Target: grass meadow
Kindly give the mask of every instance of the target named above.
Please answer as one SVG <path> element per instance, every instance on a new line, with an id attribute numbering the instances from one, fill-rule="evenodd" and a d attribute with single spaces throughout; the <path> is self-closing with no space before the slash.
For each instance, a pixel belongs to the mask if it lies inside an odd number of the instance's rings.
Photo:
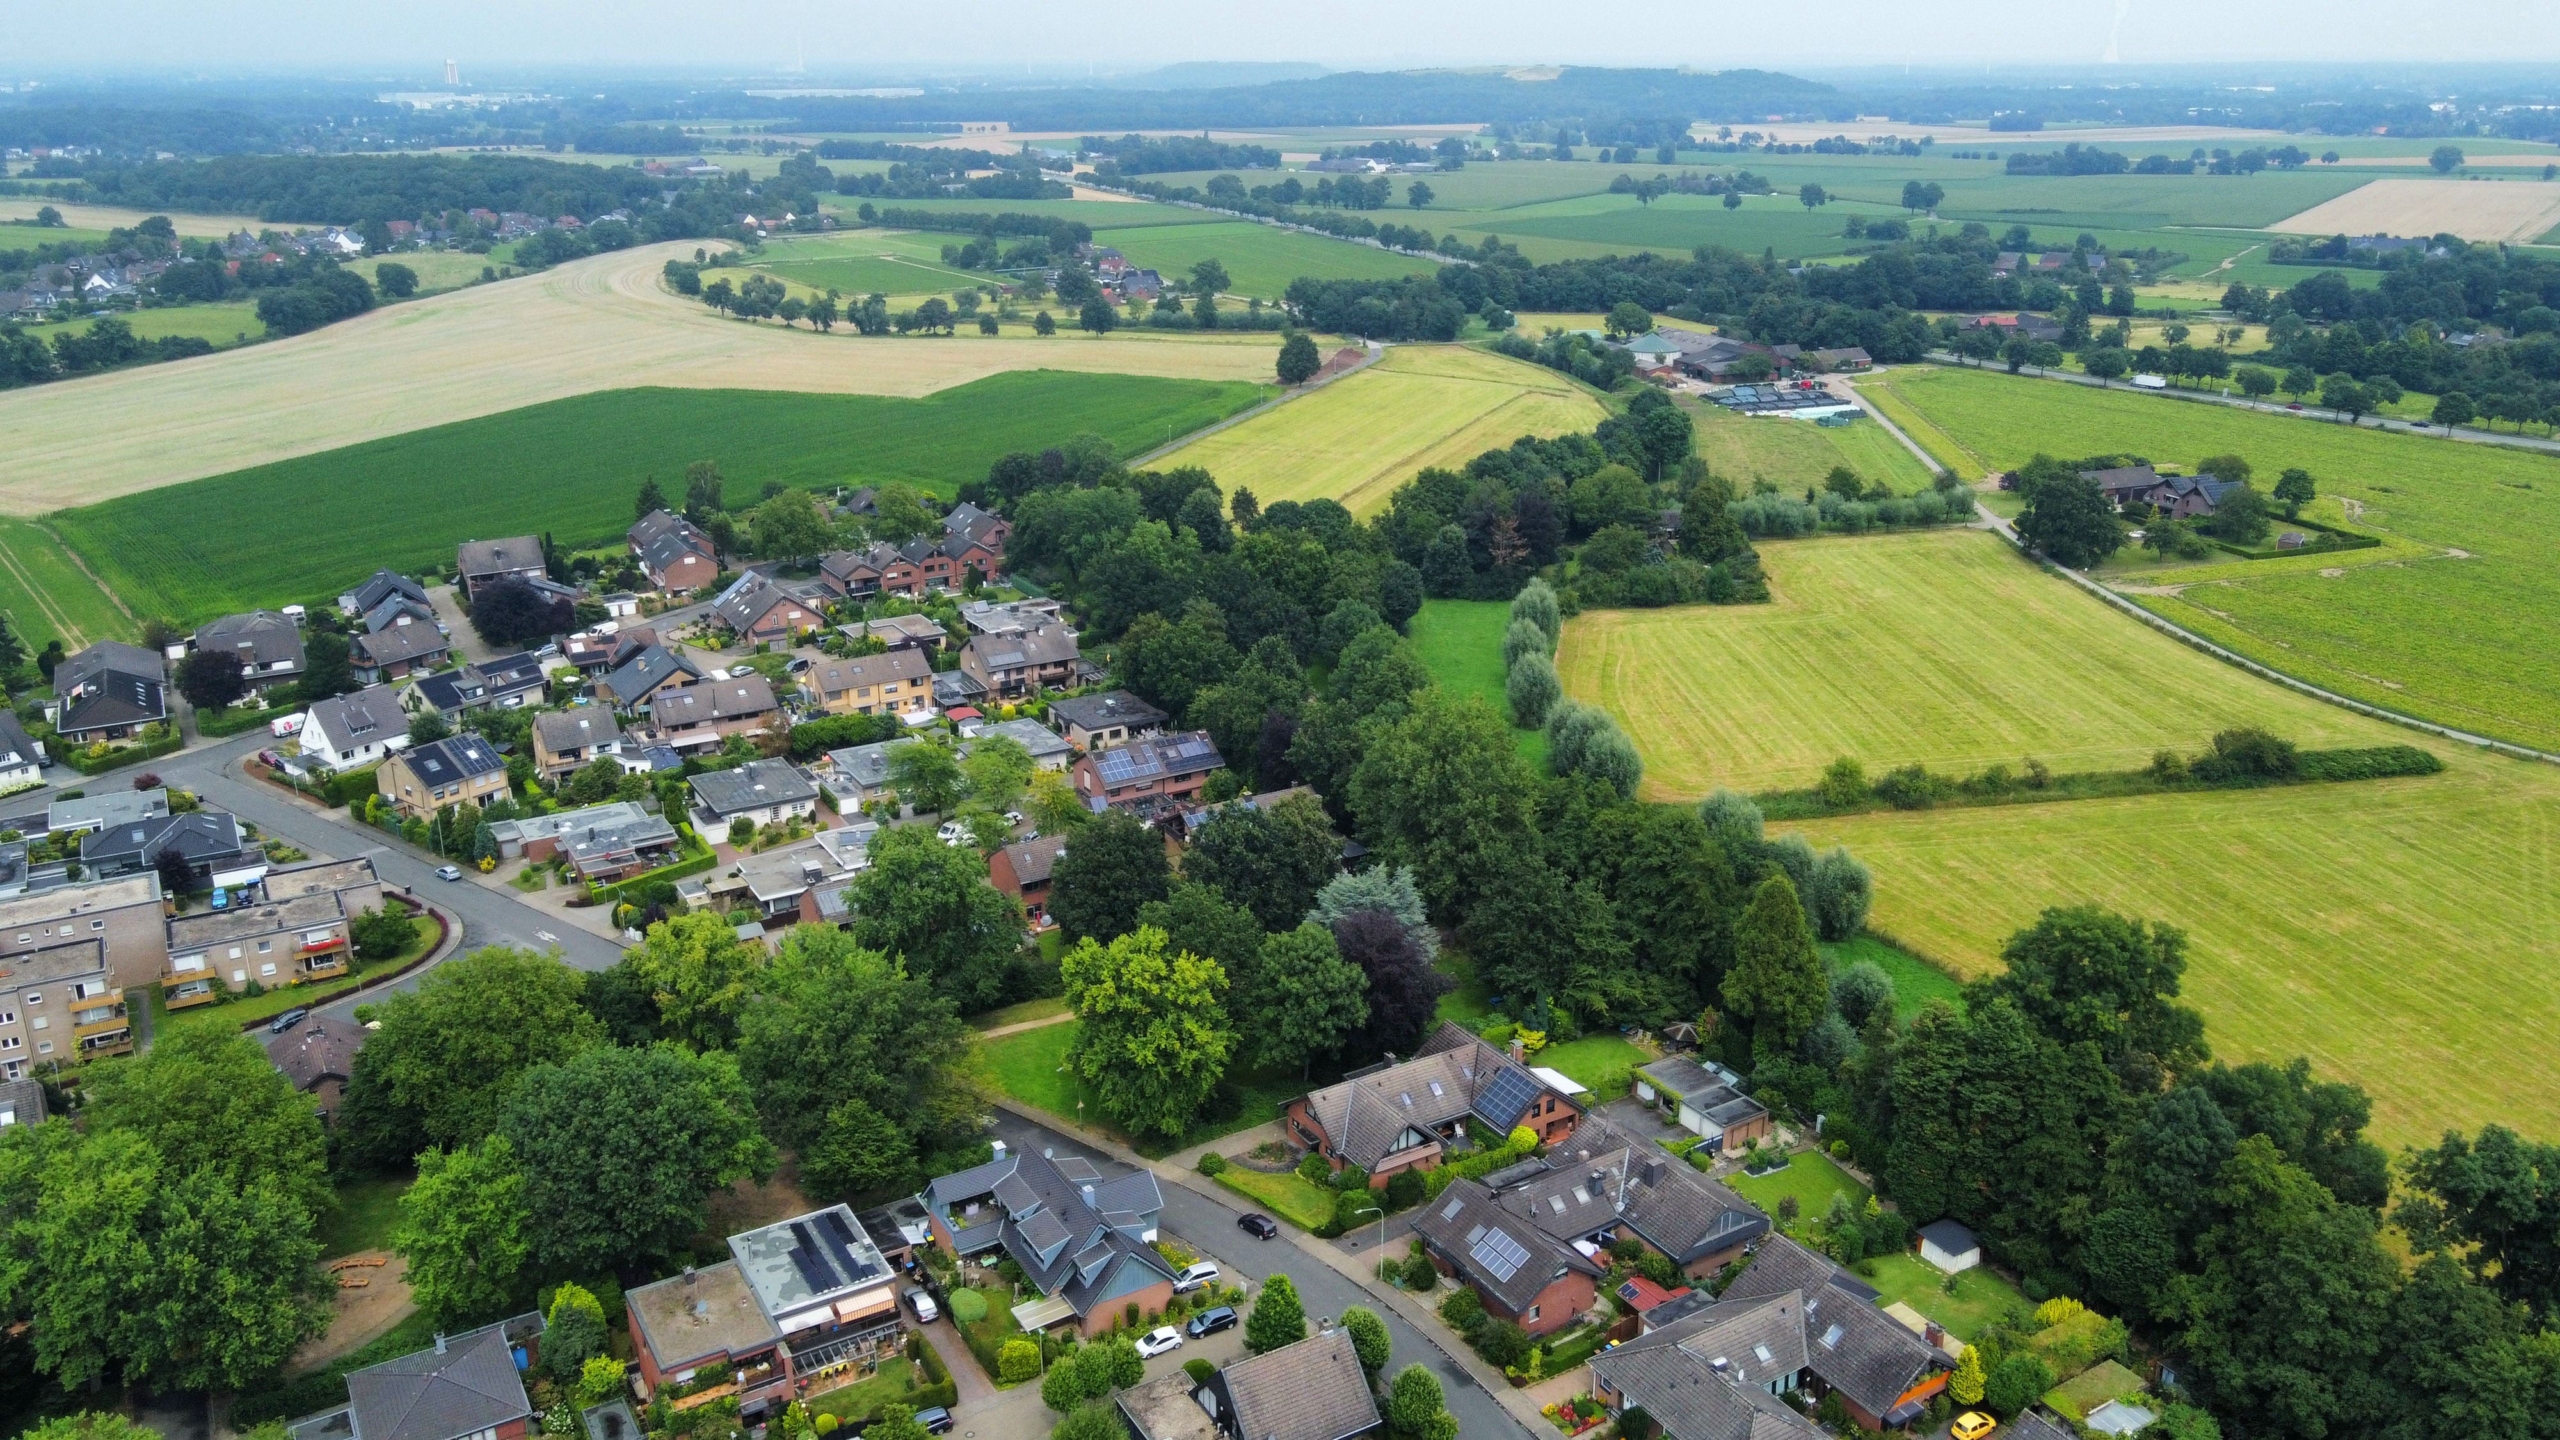
<path id="1" fill-rule="evenodd" d="M 2179 587 L 2174 594 L 2133 594 L 2145 606 L 2241 653 L 2326 688 L 2435 721 L 2546 749 L 2560 748 L 2560 579 L 2549 560 L 2560 540 L 2560 459 L 2531 452 L 2226 408 L 1952 368 L 1907 368 L 1859 385 L 1893 414 L 1914 413 L 1927 423 L 1915 436 L 1935 453 L 1951 446 L 1966 475 L 2013 467 L 2039 451 L 2064 457 L 2123 452 L 2188 467 L 2204 456 L 2236 452 L 2268 478 L 2292 465 L 2309 470 L 2325 498 L 2319 514 L 2390 539 L 2392 554 L 2368 561 L 2319 556 L 2215 566 L 2202 577 L 2172 568 L 2148 577 L 2135 566 L 2118 583 Z"/>
<path id="2" fill-rule="evenodd" d="M 1873 773 L 1915 762 L 1941 772 L 1971 772 L 1997 762 L 2018 770 L 2030 754 L 2057 771 L 2139 768 L 2161 747 L 2193 752 L 2230 725 L 2258 724 L 2306 746 L 2379 743 L 2380 725 L 2261 682 L 2112 612 L 2020 559 L 1988 532 L 1960 529 L 1763 543 L 1760 548 L 1774 597 L 1770 605 L 1588 611 L 1568 622 L 1558 662 L 1567 693 L 1617 713 L 1646 761 L 1645 795 L 1657 799 L 1694 799 L 1719 786 L 1748 791 L 1808 785 L 1831 760 L 1849 755 Z"/>
<path id="3" fill-rule="evenodd" d="M 1193 265 L 1211 257 L 1220 261 L 1230 276 L 1229 293 L 1276 302 L 1292 281 L 1303 276 L 1326 280 L 1386 280 L 1437 271 L 1437 264 L 1375 247 L 1246 221 L 1229 221 L 1205 225 L 1096 228 L 1093 244 L 1120 249 L 1132 265 L 1155 269 L 1169 278 L 1187 275 Z"/>
<path id="4" fill-rule="evenodd" d="M 1384 508 L 1391 492 L 1425 467 L 1459 467 L 1476 455 L 1530 434 L 1549 437 L 1593 427 L 1607 413 L 1588 389 L 1554 371 L 1476 350 L 1455 347 L 1397 346 L 1367 368 L 1236 426 L 1204 437 L 1158 463 L 1203 466 L 1228 490 L 1249 487 L 1264 506 L 1283 500 L 1335 499 L 1362 517 Z"/>
<path id="5" fill-rule="evenodd" d="M 1869 416 L 1847 427 L 1829 428 L 1781 416 L 1744 417 L 1710 404 L 1693 408 L 1697 451 L 1713 472 L 1731 482 L 1737 494 L 1747 494 L 1763 479 L 1792 494 L 1821 486 L 1832 469 L 1843 466 L 1871 484 L 1880 481 L 1896 492 L 1906 494 L 1929 488 L 1935 477 L 1912 453 Z"/>
<path id="6" fill-rule="evenodd" d="M 919 399 L 749 391 L 627 389 L 574 397 L 120 498 L 55 516 L 63 535 L 137 611 L 193 621 L 229 610 L 329 595 L 373 568 L 448 565 L 456 541 L 499 533 L 552 532 L 572 548 L 621 533 L 642 475 L 676 486 L 688 462 L 709 458 L 721 464 L 731 495 L 750 501 L 766 480 L 811 487 L 899 480 L 946 494 L 1003 455 L 1092 430 L 1126 453 L 1247 408 L 1267 392 L 1252 384 L 1026 371 L 1006 373 Z"/>
<path id="7" fill-rule="evenodd" d="M 1418 654 L 1439 684 L 1458 693 L 1482 696 L 1500 715 L 1508 716 L 1500 640 L 1509 624 L 1508 601 L 1427 600 L 1409 625 L 1410 638 Z M 1514 730 L 1520 754 L 1543 773 L 1546 747 L 1542 730 Z"/>

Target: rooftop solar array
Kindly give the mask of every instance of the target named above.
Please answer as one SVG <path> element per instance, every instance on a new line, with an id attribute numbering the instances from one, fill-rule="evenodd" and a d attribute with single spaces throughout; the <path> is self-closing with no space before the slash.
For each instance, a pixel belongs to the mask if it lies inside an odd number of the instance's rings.
<path id="1" fill-rule="evenodd" d="M 1516 1067 L 1507 1067 L 1494 1074 L 1479 1096 L 1474 1109 L 1494 1127 L 1507 1130 L 1538 1096 L 1542 1087 L 1533 1075 Z"/>
<path id="2" fill-rule="evenodd" d="M 1481 1229 L 1470 1238 L 1470 1252 L 1474 1259 L 1499 1281 L 1508 1281 L 1529 1261 L 1529 1253 L 1517 1240 L 1499 1229 Z"/>

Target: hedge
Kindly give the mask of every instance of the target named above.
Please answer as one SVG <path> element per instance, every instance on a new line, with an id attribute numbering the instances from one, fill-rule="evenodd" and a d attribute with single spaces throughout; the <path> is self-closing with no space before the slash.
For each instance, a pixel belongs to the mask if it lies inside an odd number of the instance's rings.
<path id="1" fill-rule="evenodd" d="M 162 740 L 126 745 L 112 749 L 103 757 L 92 759 L 86 753 L 88 746 L 56 738 L 53 748 L 60 752 L 62 760 L 85 775 L 95 776 L 129 765 L 175 752 L 184 745 L 184 737 L 174 731 Z"/>
<path id="2" fill-rule="evenodd" d="M 231 707 L 212 711 L 197 709 L 192 712 L 192 719 L 198 734 L 208 737 L 229 737 L 266 725 L 277 719 L 295 712 L 290 708 L 252 708 Z"/>
<path id="3" fill-rule="evenodd" d="M 2296 771 L 2287 777 L 2248 773 L 2209 777 L 2190 764 L 2185 770 L 2165 775 L 2153 768 L 2121 771 L 2066 772 L 2037 778 L 2009 775 L 1994 783 L 1988 774 L 1965 778 L 1928 772 L 1918 766 L 1905 766 L 1880 777 L 1852 804 L 1829 803 L 1819 788 L 1763 792 L 1753 797 L 1767 820 L 1800 820 L 1889 809 L 1961 808 L 2218 790 L 2266 788 L 2313 783 L 2349 782 L 2440 773 L 2445 766 L 2434 753 L 2414 746 L 2402 745 L 2295 752 Z"/>
<path id="4" fill-rule="evenodd" d="M 598 903 L 644 903 L 640 897 L 654 884 L 671 882 L 708 871 L 717 864 L 717 854 L 705 847 L 700 852 L 686 859 L 601 887 L 591 887 L 591 893 Z M 689 827 L 680 827 L 680 834 L 690 836 Z M 693 843 L 701 844 L 696 836 Z"/>
<path id="5" fill-rule="evenodd" d="M 2299 772 L 2303 780 L 2331 782 L 2437 774 L 2445 769 L 2442 760 L 2432 752 L 2406 744 L 2374 747 L 2305 751 L 2298 753 Z"/>

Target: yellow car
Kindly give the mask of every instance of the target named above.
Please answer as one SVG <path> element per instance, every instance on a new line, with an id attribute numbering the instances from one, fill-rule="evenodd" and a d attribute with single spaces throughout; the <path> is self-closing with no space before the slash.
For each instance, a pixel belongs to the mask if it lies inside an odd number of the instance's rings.
<path id="1" fill-rule="evenodd" d="M 1953 1424 L 1951 1433 L 1954 1440 L 1982 1440 L 1996 1429 L 1997 1421 L 1989 1414 L 1979 1411 L 1969 1411 L 1958 1418 Z"/>

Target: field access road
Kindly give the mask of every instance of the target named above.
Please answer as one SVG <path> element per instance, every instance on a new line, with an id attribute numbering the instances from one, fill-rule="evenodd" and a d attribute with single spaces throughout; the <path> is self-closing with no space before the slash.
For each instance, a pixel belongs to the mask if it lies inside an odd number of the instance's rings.
<path id="1" fill-rule="evenodd" d="M 2560 439 L 2498 433 L 2465 426 L 2448 427 L 2382 416 L 2368 416 L 2349 422 L 2344 413 L 2307 405 L 2298 411 L 2284 404 L 2213 392 L 2178 389 L 2147 390 L 2074 372 L 2042 369 L 2030 366 L 2013 373 L 2029 378 L 2048 379 L 2090 387 L 2228 407 L 2288 418 L 2316 419 L 2329 423 L 2351 423 L 2359 427 L 2560 455 Z M 1953 367 L 1998 372 L 2006 366 L 1972 366 L 1950 352 L 1930 352 L 1929 361 Z"/>
<path id="2" fill-rule="evenodd" d="M 1338 1317 L 1349 1305 L 1362 1305 L 1384 1317 L 1392 1343 L 1389 1373 L 1421 1362 L 1441 1381 L 1448 1409 L 1467 1440 L 1529 1440 L 1535 1433 L 1486 1388 L 1466 1363 L 1448 1353 L 1401 1312 L 1394 1301 L 1411 1299 L 1377 1292 L 1347 1275 L 1319 1251 L 1330 1249 L 1326 1242 L 1305 1237 L 1283 1223 L 1280 1238 L 1259 1242 L 1236 1227 L 1245 1206 L 1191 1187 L 1192 1176 L 1168 1180 L 1166 1164 L 1154 1166 L 1165 1202 L 1161 1221 L 1164 1232 L 1220 1264 L 1230 1282 L 1245 1278 L 1256 1289 L 1272 1273 L 1287 1273 L 1300 1294 L 1311 1329 L 1320 1317 Z M 1016 1151 L 1039 1149 L 1086 1158 L 1113 1175 L 1131 1168 L 1125 1156 L 1001 1105 L 990 1130 Z M 1172 1371 L 1187 1355 L 1188 1347 L 1149 1363 L 1149 1377 Z M 1000 1440 L 1001 1432 L 981 1428 L 981 1440 Z M 964 1429 L 972 1426 L 967 1407 L 958 1412 Z"/>

